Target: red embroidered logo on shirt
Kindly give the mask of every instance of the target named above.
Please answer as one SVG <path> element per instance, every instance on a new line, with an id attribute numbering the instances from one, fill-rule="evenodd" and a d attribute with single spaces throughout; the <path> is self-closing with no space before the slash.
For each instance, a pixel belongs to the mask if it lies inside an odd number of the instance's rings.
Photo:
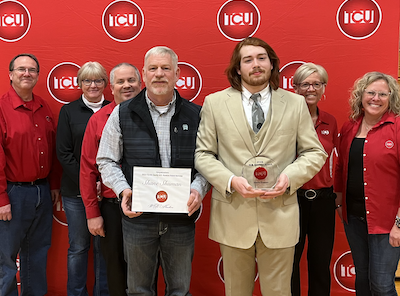
<path id="1" fill-rule="evenodd" d="M 394 142 L 390 140 L 387 140 L 385 143 L 385 147 L 389 149 L 393 148 L 394 146 Z"/>
<path id="2" fill-rule="evenodd" d="M 329 135 L 329 130 L 322 130 L 321 133 L 323 135 Z"/>

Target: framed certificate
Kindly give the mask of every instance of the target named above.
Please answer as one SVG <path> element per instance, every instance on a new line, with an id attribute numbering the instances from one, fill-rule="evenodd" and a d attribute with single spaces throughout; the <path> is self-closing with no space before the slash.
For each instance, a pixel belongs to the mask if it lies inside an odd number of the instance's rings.
<path id="1" fill-rule="evenodd" d="M 137 212 L 153 212 L 176 213 L 188 213 L 187 203 L 190 195 L 191 169 L 152 167 L 133 167 L 132 200 L 132 206 L 131 210 Z"/>

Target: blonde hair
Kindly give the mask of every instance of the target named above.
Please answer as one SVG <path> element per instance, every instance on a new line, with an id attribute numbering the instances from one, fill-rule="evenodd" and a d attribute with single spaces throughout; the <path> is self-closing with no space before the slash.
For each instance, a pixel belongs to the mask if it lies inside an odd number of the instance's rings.
<path id="1" fill-rule="evenodd" d="M 365 90 L 370 84 L 378 80 L 384 80 L 387 84 L 389 88 L 390 92 L 389 101 L 389 110 L 397 115 L 400 115 L 400 102 L 399 87 L 396 80 L 392 76 L 379 72 L 368 72 L 362 77 L 356 80 L 353 87 L 351 92 L 351 96 L 349 100 L 351 111 L 350 118 L 355 120 L 364 114 L 362 103 L 362 97 Z"/>
<path id="2" fill-rule="evenodd" d="M 320 65 L 318 65 L 310 62 L 302 65 L 298 68 L 297 69 L 293 77 L 293 84 L 298 85 L 299 85 L 309 76 L 314 73 L 316 73 L 320 76 L 321 80 L 322 83 L 327 84 L 328 80 L 328 75 L 326 70 Z"/>
<path id="3" fill-rule="evenodd" d="M 82 85 L 82 81 L 88 78 L 94 78 L 103 79 L 105 83 L 106 86 L 108 82 L 108 77 L 107 73 L 105 69 L 100 63 L 96 62 L 89 61 L 84 64 L 78 71 L 77 77 L 78 81 L 78 84 L 81 89 Z"/>

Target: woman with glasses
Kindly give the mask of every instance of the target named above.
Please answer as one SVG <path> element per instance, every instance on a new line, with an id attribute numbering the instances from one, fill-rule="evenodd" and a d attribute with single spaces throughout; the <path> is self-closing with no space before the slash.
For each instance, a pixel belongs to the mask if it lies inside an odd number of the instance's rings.
<path id="1" fill-rule="evenodd" d="M 87 276 L 88 254 L 92 237 L 88 229 L 85 208 L 80 194 L 79 185 L 79 175 L 81 151 L 81 147 L 85 129 L 90 117 L 108 103 L 104 98 L 103 92 L 108 82 L 107 72 L 102 65 L 97 62 L 87 62 L 79 70 L 77 75 L 78 85 L 82 90 L 82 94 L 80 98 L 70 103 L 63 106 L 60 111 L 57 132 L 56 147 L 57 145 L 57 156 L 63 168 L 63 172 L 61 184 L 61 189 L 62 201 L 68 224 L 69 244 L 67 263 L 68 274 L 67 291 L 67 296 L 84 296 L 88 295 L 86 284 Z M 100 237 L 93 237 L 95 282 L 93 296 L 108 295 L 106 272 L 104 260 L 100 252 Z"/>
<path id="2" fill-rule="evenodd" d="M 349 102 L 351 109 L 350 120 L 344 124 L 340 132 L 339 157 L 335 172 L 335 182 L 334 187 L 338 197 L 336 201 L 339 215 L 343 222 L 348 242 L 351 250 L 356 273 L 356 279 L 355 283 L 356 295 L 364 296 L 375 295 L 397 295 L 394 280 L 400 253 L 400 159 L 400 99 L 397 81 L 391 76 L 377 72 L 369 72 L 355 82 Z"/>
<path id="3" fill-rule="evenodd" d="M 307 253 L 308 267 L 308 296 L 323 296 L 330 295 L 331 276 L 330 275 L 330 264 L 334 241 L 335 223 L 335 199 L 336 195 L 333 192 L 333 181 L 332 177 L 331 164 L 333 153 L 337 140 L 337 126 L 336 119 L 330 114 L 321 110 L 318 106 L 319 102 L 324 95 L 326 86 L 328 81 L 328 75 L 326 71 L 322 66 L 311 63 L 305 63 L 296 70 L 293 79 L 294 88 L 296 93 L 304 96 L 306 102 L 319 139 L 324 148 L 330 157 L 326 161 L 323 167 L 317 175 L 297 191 L 300 213 L 300 236 L 299 241 L 295 248 L 295 254 L 292 278 L 292 295 L 297 296 L 301 295 L 300 286 L 300 261 L 303 251 L 305 245 L 306 237 L 308 238 L 308 249 Z"/>

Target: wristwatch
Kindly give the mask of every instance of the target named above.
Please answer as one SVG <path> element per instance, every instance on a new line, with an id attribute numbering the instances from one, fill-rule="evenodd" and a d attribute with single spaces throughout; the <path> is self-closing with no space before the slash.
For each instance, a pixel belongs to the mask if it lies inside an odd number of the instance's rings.
<path id="1" fill-rule="evenodd" d="M 400 228 L 400 217 L 396 215 L 395 221 L 395 225 L 399 228 Z"/>

